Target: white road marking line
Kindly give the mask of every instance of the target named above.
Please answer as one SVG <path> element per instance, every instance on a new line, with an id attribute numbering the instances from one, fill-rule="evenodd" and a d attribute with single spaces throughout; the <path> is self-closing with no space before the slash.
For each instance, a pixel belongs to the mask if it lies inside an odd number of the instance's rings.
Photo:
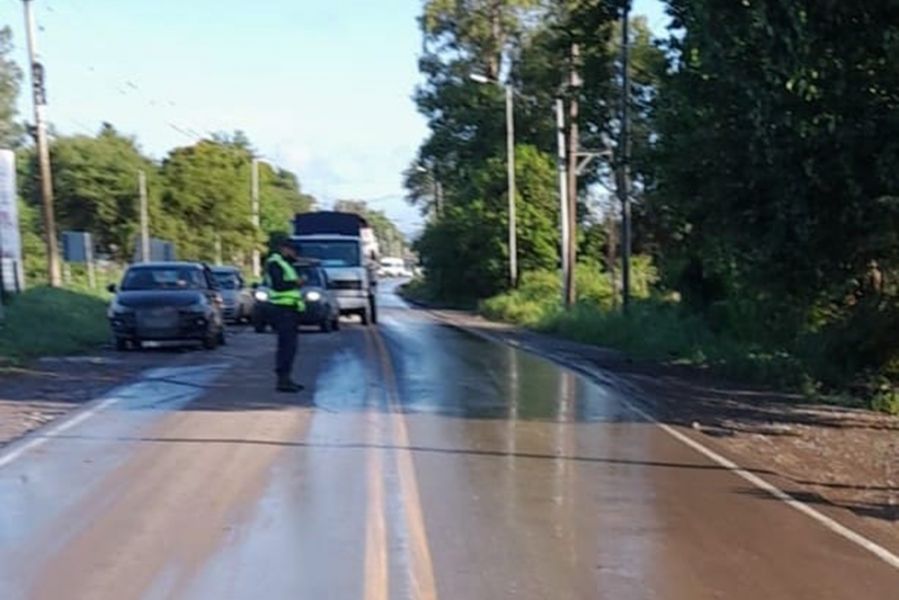
<path id="1" fill-rule="evenodd" d="M 130 387 L 155 380 L 153 373 L 169 373 L 199 376 L 200 382 L 183 381 L 164 381 L 170 385 L 187 385 L 201 390 L 206 375 L 218 376 L 227 365 L 217 363 L 208 365 L 201 365 L 186 367 L 167 367 L 152 369 L 145 372 L 146 376 L 112 390 L 109 394 L 89 402 L 82 407 L 44 426 L 27 433 L 21 438 L 12 442 L 0 451 L 0 469 L 4 468 L 31 451 L 52 441 L 64 432 L 86 421 L 127 397 L 124 392 Z"/>
<path id="2" fill-rule="evenodd" d="M 76 426 L 121 400 L 117 397 L 109 397 L 90 406 L 59 423 L 52 424 L 46 427 L 38 429 L 31 433 L 19 443 L 14 442 L 2 452 L 0 452 L 0 468 L 7 466 L 25 454 L 51 441 L 60 434 Z"/>
<path id="3" fill-rule="evenodd" d="M 736 475 L 822 525 L 829 530 L 872 554 L 893 568 L 899 569 L 899 555 L 801 501 L 790 494 L 721 455 L 671 426 L 661 422 L 652 415 L 620 394 L 619 399 L 630 409 L 658 427 L 677 440 Z M 453 327 L 466 331 L 491 342 L 511 345 L 573 370 L 591 379 L 595 375 L 587 368 L 542 352 L 532 346 L 473 329 L 467 326 L 458 324 L 441 315 L 427 311 L 438 320 Z"/>
<path id="4" fill-rule="evenodd" d="M 638 407 L 625 400 L 631 408 L 652 422 L 673 437 L 711 460 L 814 520 L 833 532 L 873 554 L 894 568 L 899 569 L 899 557 L 887 549 L 799 500 L 764 479 L 749 471 L 668 425 L 660 422 Z"/>

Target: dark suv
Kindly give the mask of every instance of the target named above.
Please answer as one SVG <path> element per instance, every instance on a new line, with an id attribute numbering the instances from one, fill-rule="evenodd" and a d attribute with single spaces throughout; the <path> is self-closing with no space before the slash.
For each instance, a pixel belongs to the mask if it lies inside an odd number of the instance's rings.
<path id="1" fill-rule="evenodd" d="M 329 289 L 326 273 L 317 262 L 304 260 L 294 265 L 302 282 L 301 291 L 306 309 L 301 313 L 300 320 L 301 325 L 318 326 L 324 333 L 339 329 L 339 307 L 333 291 Z M 268 302 L 269 290 L 263 286 L 256 286 L 252 322 L 257 333 L 264 333 L 271 324 L 269 314 L 271 308 Z"/>
<path id="2" fill-rule="evenodd" d="M 208 350 L 226 342 L 222 299 L 215 276 L 207 266 L 201 263 L 168 262 L 135 264 L 125 272 L 120 288 L 110 284 L 109 291 L 116 294 L 107 310 L 117 349 L 125 350 L 131 347 L 140 347 L 143 342 L 201 342 Z"/>

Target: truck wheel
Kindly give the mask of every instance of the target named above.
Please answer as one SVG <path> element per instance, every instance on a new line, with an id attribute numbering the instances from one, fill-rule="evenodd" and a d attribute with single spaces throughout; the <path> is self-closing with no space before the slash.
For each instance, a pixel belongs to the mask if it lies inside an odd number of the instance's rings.
<path id="1" fill-rule="evenodd" d="M 377 306 L 373 298 L 370 302 L 370 306 L 369 310 L 370 320 L 372 324 L 377 324 L 378 318 Z"/>
<path id="2" fill-rule="evenodd" d="M 368 309 L 364 309 L 359 312 L 359 313 L 362 325 L 367 326 L 370 324 L 370 320 L 369 311 Z"/>
<path id="3" fill-rule="evenodd" d="M 340 317 L 338 316 L 333 319 L 332 324 L 332 328 L 335 332 L 340 330 Z"/>
<path id="4" fill-rule="evenodd" d="M 127 351 L 130 347 L 130 341 L 126 338 L 118 338 L 118 336 L 115 340 L 115 347 L 116 351 L 123 352 Z"/>

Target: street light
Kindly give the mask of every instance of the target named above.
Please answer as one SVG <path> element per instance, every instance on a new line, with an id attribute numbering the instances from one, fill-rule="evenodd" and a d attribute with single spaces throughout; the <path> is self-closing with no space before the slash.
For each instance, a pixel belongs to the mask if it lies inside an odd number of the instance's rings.
<path id="1" fill-rule="evenodd" d="M 431 181 L 433 188 L 433 196 L 435 204 L 435 214 L 438 218 L 442 215 L 443 209 L 443 200 L 442 185 L 437 177 L 435 168 L 420 164 L 416 164 L 415 169 L 418 173 L 427 174 Z"/>
<path id="2" fill-rule="evenodd" d="M 472 81 L 481 84 L 488 84 L 501 85 L 505 91 L 507 150 L 508 207 L 509 218 L 508 223 L 509 269 L 509 279 L 512 287 L 517 287 L 517 244 L 516 221 L 516 192 L 515 169 L 514 110 L 514 88 L 509 84 L 503 85 L 499 81 L 478 73 L 473 73 L 468 76 Z"/>

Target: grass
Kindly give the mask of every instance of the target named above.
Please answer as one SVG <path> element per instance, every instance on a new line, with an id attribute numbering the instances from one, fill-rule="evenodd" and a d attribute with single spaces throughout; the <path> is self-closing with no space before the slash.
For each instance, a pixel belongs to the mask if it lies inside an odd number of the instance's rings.
<path id="1" fill-rule="evenodd" d="M 4 318 L 0 323 L 0 361 L 16 364 L 35 357 L 74 354 L 96 349 L 108 340 L 109 332 L 106 317 L 106 302 L 99 293 L 38 287 L 11 299 L 9 304 L 4 305 Z"/>
<path id="2" fill-rule="evenodd" d="M 892 414 L 899 414 L 899 390 L 894 379 L 883 378 L 879 386 L 849 393 L 848 386 L 822 385 L 822 374 L 834 373 L 839 365 L 823 364 L 818 356 L 751 339 L 727 328 L 712 328 L 704 318 L 688 312 L 676 301 L 651 297 L 647 291 L 634 301 L 628 314 L 614 307 L 608 278 L 595 269 L 578 271 L 578 302 L 571 310 L 563 311 L 559 302 L 560 291 L 557 274 L 548 272 L 525 274 L 518 289 L 484 300 L 478 310 L 488 318 L 512 323 L 582 343 L 617 349 L 632 357 L 666 363 L 687 364 L 705 368 L 735 380 L 761 384 L 800 393 L 811 400 L 866 407 Z"/>
<path id="3" fill-rule="evenodd" d="M 582 304 L 567 312 L 557 311 L 547 314 L 536 325 L 536 329 L 585 343 L 616 348 L 636 358 L 709 367 L 721 374 L 741 380 L 800 389 L 807 383 L 807 377 L 799 361 L 785 351 L 768 348 L 713 332 L 701 318 L 684 313 L 678 306 L 670 302 L 648 299 L 635 301 L 628 314 L 618 311 L 603 310 L 594 306 Z"/>

